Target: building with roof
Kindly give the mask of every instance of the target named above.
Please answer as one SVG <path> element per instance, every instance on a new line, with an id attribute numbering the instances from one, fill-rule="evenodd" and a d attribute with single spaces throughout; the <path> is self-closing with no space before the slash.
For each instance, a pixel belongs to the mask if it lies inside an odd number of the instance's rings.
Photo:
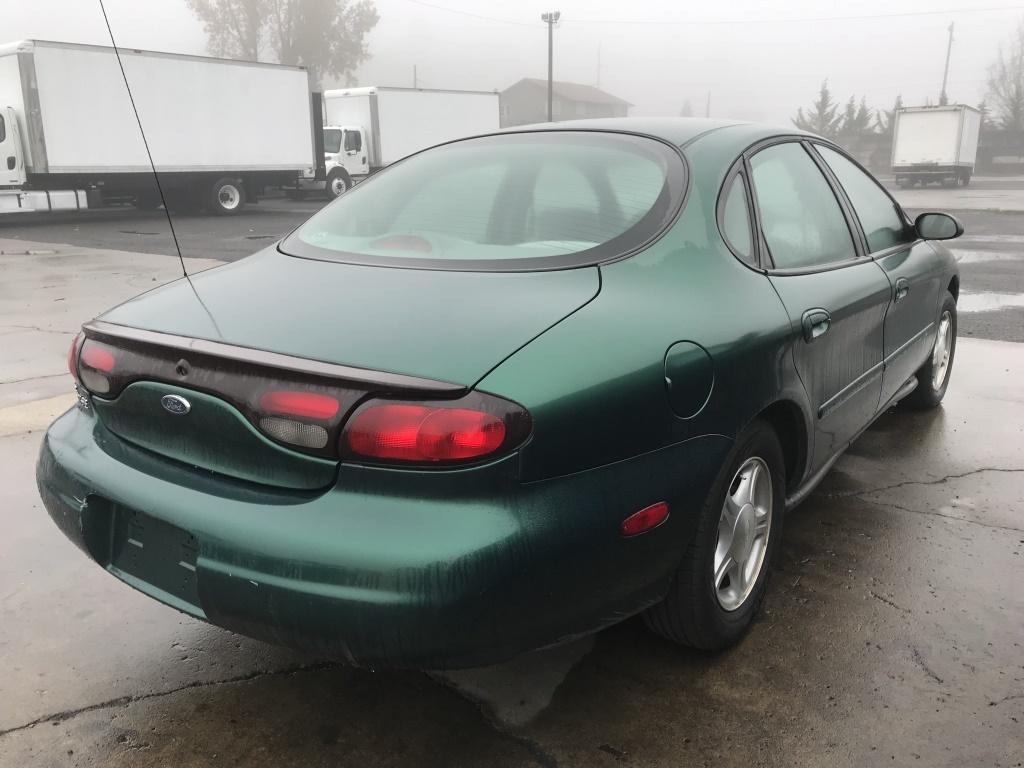
<path id="1" fill-rule="evenodd" d="M 552 89 L 553 93 L 552 114 L 554 120 L 606 117 L 623 117 L 628 115 L 630 103 L 594 86 L 554 80 Z M 506 127 L 547 121 L 547 80 L 538 78 L 523 78 L 500 93 L 500 126 Z"/>

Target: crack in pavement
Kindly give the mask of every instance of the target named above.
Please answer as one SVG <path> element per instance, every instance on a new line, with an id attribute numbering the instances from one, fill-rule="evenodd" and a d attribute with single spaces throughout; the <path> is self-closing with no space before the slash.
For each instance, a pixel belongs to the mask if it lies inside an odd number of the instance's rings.
<path id="1" fill-rule="evenodd" d="M 315 664 L 301 665 L 275 670 L 254 671 L 246 674 L 219 680 L 195 681 L 170 689 L 137 695 L 127 695 L 101 702 L 42 716 L 24 724 L 0 730 L 0 738 L 48 722 L 59 723 L 73 718 L 81 714 L 102 709 L 116 707 L 125 707 L 130 704 L 171 695 L 185 690 L 246 682 L 265 677 L 281 675 L 285 676 L 308 671 L 318 671 L 338 666 L 338 662 L 320 662 Z"/>
<path id="2" fill-rule="evenodd" d="M 0 380 L 0 385 L 17 384 L 32 381 L 66 376 L 69 375 L 67 371 L 61 371 L 63 372 L 33 376 L 18 379 L 4 380 Z"/>
<path id="3" fill-rule="evenodd" d="M 943 679 L 936 674 L 928 665 L 924 659 L 919 649 L 915 646 L 911 645 L 913 659 L 918 666 L 932 679 L 940 685 L 944 683 Z"/>
<path id="4" fill-rule="evenodd" d="M 67 336 L 75 334 L 73 331 L 61 330 L 59 329 L 45 328 L 33 325 L 10 324 L 6 327 L 15 328 L 21 330 L 30 330 L 45 333 L 53 333 Z"/>
<path id="5" fill-rule="evenodd" d="M 860 494 L 853 494 L 851 498 L 858 498 L 863 501 L 881 507 L 895 509 L 905 512 L 927 516 L 935 516 L 972 525 L 998 530 L 1016 533 L 1024 533 L 1024 528 L 1020 528 L 989 523 L 935 511 L 914 509 L 890 502 L 881 501 L 864 497 Z"/>
<path id="6" fill-rule="evenodd" d="M 346 665 L 337 662 L 325 661 L 313 664 L 299 665 L 276 670 L 256 671 L 220 680 L 194 681 L 166 690 L 136 695 L 126 695 L 101 702 L 42 716 L 20 725 L 0 730 L 0 739 L 15 733 L 49 722 L 55 724 L 69 720 L 86 713 L 109 708 L 126 707 L 135 703 L 166 697 L 187 690 L 248 682 L 266 677 L 285 676 L 308 672 L 315 672 Z M 500 738 L 524 749 L 536 763 L 544 768 L 558 768 L 558 760 L 536 741 L 526 736 L 509 731 L 489 715 L 479 702 L 467 699 L 478 705 L 478 710 L 485 724 Z M 468 699 L 453 688 L 443 685 L 461 698 Z M 426 676 L 432 683 L 437 684 L 436 679 Z"/>
<path id="7" fill-rule="evenodd" d="M 827 499 L 856 497 L 900 488 L 912 485 L 932 485 L 943 484 L 951 480 L 960 479 L 986 472 L 1009 473 L 1024 473 L 1024 468 L 983 467 L 962 473 L 948 475 L 944 477 L 932 480 L 912 480 L 872 489 L 862 490 L 839 491 L 823 494 Z"/>
<path id="8" fill-rule="evenodd" d="M 869 594 L 874 598 L 888 605 L 897 610 L 907 614 L 913 613 L 908 609 L 901 606 L 889 599 L 873 591 L 869 590 Z"/>

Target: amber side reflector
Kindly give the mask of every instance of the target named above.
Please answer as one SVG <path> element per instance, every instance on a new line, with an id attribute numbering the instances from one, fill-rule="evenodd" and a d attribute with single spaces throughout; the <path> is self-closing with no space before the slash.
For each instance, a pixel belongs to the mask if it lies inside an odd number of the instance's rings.
<path id="1" fill-rule="evenodd" d="M 620 533 L 624 536 L 634 536 L 652 529 L 664 522 L 669 516 L 669 505 L 665 502 L 658 502 L 632 514 L 623 521 L 620 526 Z"/>

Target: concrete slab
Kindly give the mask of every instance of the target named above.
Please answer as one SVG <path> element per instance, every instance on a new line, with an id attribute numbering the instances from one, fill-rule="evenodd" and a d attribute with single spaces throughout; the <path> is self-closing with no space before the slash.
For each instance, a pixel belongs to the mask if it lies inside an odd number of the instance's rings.
<path id="1" fill-rule="evenodd" d="M 1024 743 L 1024 576 L 1024 387 L 1024 345 L 960 339 L 952 387 L 942 408 L 928 413 L 889 412 L 857 442 L 810 499 L 788 517 L 780 560 L 760 619 L 741 646 L 712 656 L 673 647 L 632 619 L 584 644 L 434 681 L 424 674 L 354 671 L 333 662 L 263 645 L 202 624 L 142 597 L 95 567 L 54 529 L 35 495 L 31 472 L 39 434 L 0 437 L 0 674 L 0 768 L 29 765 L 138 766 L 238 764 L 391 766 L 406 765 L 676 766 L 681 765 L 1016 765 Z"/>
<path id="2" fill-rule="evenodd" d="M 157 255 L 0 238 L 0 266 L 3 276 L 0 286 L 0 342 L 5 350 L 0 369 L 0 408 L 68 392 L 66 354 L 71 341 L 81 324 L 113 306 L 141 293 L 182 277 L 182 267 L 178 260 Z M 190 274 L 222 263 L 210 259 L 186 259 Z"/>

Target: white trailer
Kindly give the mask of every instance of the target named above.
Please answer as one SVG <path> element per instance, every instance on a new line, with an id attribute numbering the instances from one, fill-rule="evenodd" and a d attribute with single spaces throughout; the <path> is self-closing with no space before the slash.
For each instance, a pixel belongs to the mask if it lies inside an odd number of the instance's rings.
<path id="1" fill-rule="evenodd" d="M 292 184 L 298 176 L 314 174 L 319 165 L 319 95 L 311 97 L 308 74 L 305 68 L 125 49 L 120 50 L 120 65 L 114 48 L 42 41 L 24 41 L 0 46 L 0 209 L 16 210 L 72 208 L 114 197 L 133 201 L 140 209 L 160 206 L 146 142 L 169 204 L 231 214 L 259 195 L 265 186 Z M 139 130 L 132 99 L 146 136 Z"/>
<path id="2" fill-rule="evenodd" d="M 360 87 L 324 91 L 323 95 L 324 115 L 323 139 L 328 193 L 336 197 L 362 178 L 406 156 L 431 146 L 455 139 L 496 131 L 499 127 L 499 102 L 497 92 L 381 87 Z M 316 185 L 303 184 L 306 190 Z"/>
<path id="3" fill-rule="evenodd" d="M 892 167 L 897 185 L 902 187 L 920 183 L 937 182 L 965 186 L 969 183 L 975 167 L 981 118 L 980 111 L 968 105 L 948 105 L 929 107 L 911 107 L 898 110 L 895 117 L 892 154 Z"/>

